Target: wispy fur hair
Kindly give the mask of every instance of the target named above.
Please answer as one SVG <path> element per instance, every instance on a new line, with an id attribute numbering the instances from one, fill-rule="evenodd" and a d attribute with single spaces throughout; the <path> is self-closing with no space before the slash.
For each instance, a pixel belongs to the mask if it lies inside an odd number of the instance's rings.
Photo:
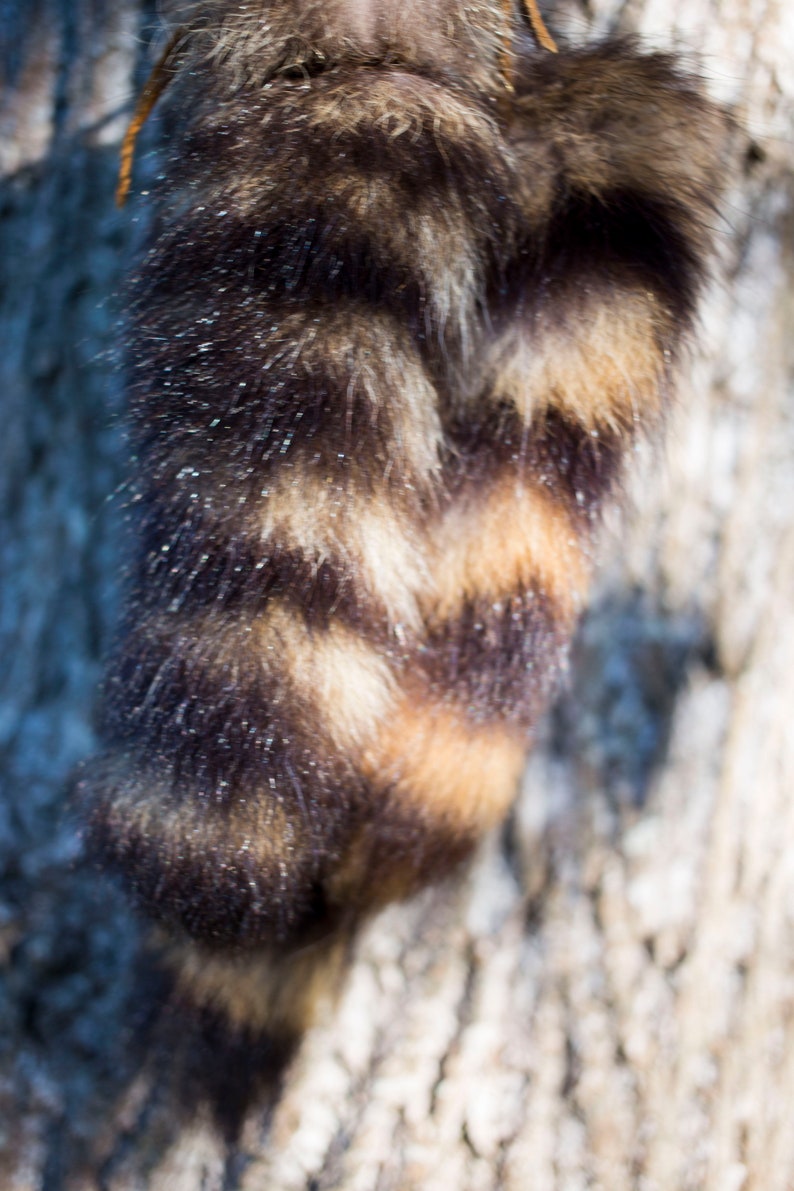
<path id="1" fill-rule="evenodd" d="M 672 58 L 617 41 L 551 55 L 537 48 L 517 6 L 508 24 L 499 2 L 345 0 L 174 5 L 173 22 L 186 26 L 170 65 L 173 137 L 165 160 L 155 236 L 132 287 L 128 363 L 135 470 L 131 506 L 139 541 L 124 623 L 106 681 L 102 755 L 86 777 L 83 794 L 90 840 L 107 865 L 125 876 L 140 902 L 176 935 L 175 961 L 188 994 L 241 1026 L 299 1028 L 310 1015 L 311 954 L 328 962 L 328 940 L 366 913 L 450 872 L 506 813 L 516 792 L 532 727 L 554 688 L 587 589 L 600 511 L 619 486 L 622 462 L 637 436 L 660 426 L 709 260 L 726 120 Z M 260 973 L 262 998 L 241 989 L 242 971 Z"/>

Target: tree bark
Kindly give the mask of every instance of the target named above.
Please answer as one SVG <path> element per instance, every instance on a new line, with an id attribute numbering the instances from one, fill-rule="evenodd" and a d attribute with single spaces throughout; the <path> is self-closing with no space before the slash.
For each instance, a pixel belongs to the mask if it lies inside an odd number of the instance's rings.
<path id="1" fill-rule="evenodd" d="M 0 810 L 0 1134 L 0 1183 L 17 1191 L 69 1188 L 399 1191 L 604 1188 L 610 1191 L 790 1191 L 794 1186 L 794 851 L 794 730 L 794 419 L 790 400 L 794 361 L 794 17 L 786 1 L 600 0 L 557 5 L 557 27 L 579 41 L 611 31 L 637 31 L 648 45 L 696 51 L 711 92 L 737 110 L 736 175 L 723 222 L 722 254 L 664 450 L 638 454 L 628 511 L 606 529 L 601 580 L 579 634 L 567 687 L 541 728 L 513 820 L 458 881 L 384 913 L 362 934 L 341 1002 L 327 1007 L 290 1067 L 277 1105 L 251 1112 L 240 1143 L 230 1150 L 201 1115 L 183 1121 L 157 1096 L 159 1073 L 137 1049 L 135 961 L 141 932 L 120 896 L 79 863 L 80 839 L 64 808 L 72 767 L 92 749 L 91 708 L 113 618 L 121 549 L 115 493 L 124 475 L 114 296 L 140 241 L 142 206 L 115 213 L 112 186 L 127 104 L 146 73 L 153 14 L 140 0 L 5 0 L 0 161 L 0 312 L 9 336 L 0 360 L 3 605 L 0 614 L 0 752 L 7 789 Z M 157 167 L 143 152 L 138 179 Z M 156 118 L 145 136 L 156 145 Z"/>

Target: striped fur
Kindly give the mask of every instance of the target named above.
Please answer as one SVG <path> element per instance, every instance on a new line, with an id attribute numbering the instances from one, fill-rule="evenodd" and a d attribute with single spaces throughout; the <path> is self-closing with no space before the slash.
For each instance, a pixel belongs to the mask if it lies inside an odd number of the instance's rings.
<path id="1" fill-rule="evenodd" d="M 106 748 L 82 788 L 90 840 L 107 865 L 123 873 L 144 906 L 176 933 L 174 962 L 191 996 L 240 1024 L 304 1022 L 312 956 L 369 910 L 449 872 L 506 813 L 516 790 L 532 726 L 554 687 L 590 579 L 594 532 L 635 436 L 659 427 L 708 259 L 726 119 L 668 56 L 641 56 L 629 42 L 546 55 L 497 0 L 388 3 L 384 0 L 174 5 L 173 19 L 186 24 L 169 90 L 174 129 L 152 245 L 132 288 L 128 385 L 136 468 L 131 507 L 140 534 L 125 621 L 107 679 L 103 731 Z M 241 991 L 242 971 L 262 979 L 261 997 Z M 508 38 L 513 90 L 502 72 Z"/>

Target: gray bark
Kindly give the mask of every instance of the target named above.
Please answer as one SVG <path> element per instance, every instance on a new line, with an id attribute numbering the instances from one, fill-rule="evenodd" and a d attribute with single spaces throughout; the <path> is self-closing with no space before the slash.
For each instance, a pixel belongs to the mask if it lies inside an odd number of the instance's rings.
<path id="1" fill-rule="evenodd" d="M 181 1122 L 156 1097 L 158 1077 L 129 1043 L 136 1007 L 133 967 L 139 932 L 122 899 L 79 864 L 79 838 L 63 807 L 73 766 L 92 749 L 91 713 L 102 653 L 113 625 L 119 554 L 115 492 L 124 475 L 115 348 L 115 294 L 138 241 L 141 205 L 117 215 L 111 197 L 123 106 L 145 73 L 148 10 L 135 0 L 4 0 L 0 292 L 6 343 L 2 354 L 0 751 L 6 788 L 0 808 L 0 1184 L 13 1188 L 210 1189 L 551 1189 L 781 1191 L 794 1187 L 794 854 L 789 847 L 794 817 L 794 614 L 794 420 L 791 393 L 794 368 L 794 18 L 787 0 L 598 0 L 559 8 L 559 21 L 581 39 L 612 29 L 638 30 L 649 44 L 696 50 L 713 93 L 737 109 L 736 178 L 725 212 L 722 256 L 664 450 L 638 455 L 629 510 L 606 529 L 601 579 L 579 637 L 567 689 L 543 725 L 513 820 L 460 881 L 384 913 L 363 933 L 341 1002 L 327 1007 L 293 1063 L 274 1113 L 252 1112 L 238 1150 L 230 1156 L 202 1116 Z M 156 167 L 142 155 L 138 178 Z"/>

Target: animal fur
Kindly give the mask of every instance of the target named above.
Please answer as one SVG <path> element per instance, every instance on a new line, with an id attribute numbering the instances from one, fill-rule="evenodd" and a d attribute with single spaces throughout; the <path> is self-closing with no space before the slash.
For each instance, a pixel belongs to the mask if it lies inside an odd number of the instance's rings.
<path id="1" fill-rule="evenodd" d="M 102 756 L 85 779 L 83 795 L 91 845 L 175 939 L 171 959 L 186 995 L 241 1028 L 297 1031 L 310 1019 L 313 981 L 339 958 L 333 943 L 364 915 L 452 871 L 505 815 L 514 797 L 533 725 L 555 686 L 591 575 L 595 532 L 635 438 L 660 427 L 710 254 L 715 201 L 721 188 L 725 119 L 672 58 L 617 41 L 551 55 L 537 48 L 517 6 L 509 23 L 497 1 L 251 0 L 173 6 L 173 23 L 184 25 L 166 98 L 173 112 L 155 236 L 132 287 L 128 360 L 134 471 L 131 507 L 139 542 L 122 630 L 105 686 Z"/>

